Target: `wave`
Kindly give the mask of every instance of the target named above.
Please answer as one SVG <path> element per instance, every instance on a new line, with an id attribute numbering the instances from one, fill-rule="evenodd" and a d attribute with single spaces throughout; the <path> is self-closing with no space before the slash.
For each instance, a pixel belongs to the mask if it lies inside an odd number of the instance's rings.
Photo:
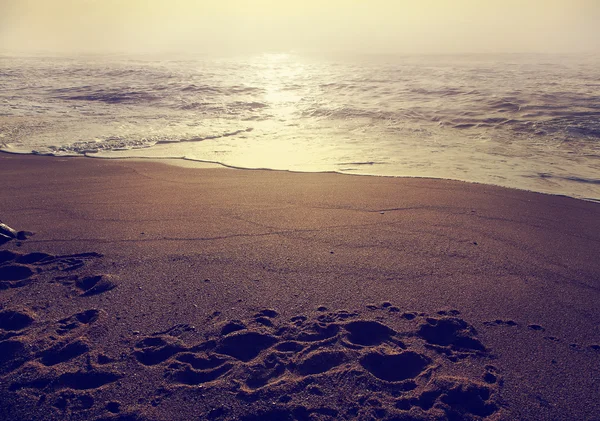
<path id="1" fill-rule="evenodd" d="M 235 136 L 245 133 L 253 131 L 253 128 L 245 128 L 247 129 L 236 130 L 238 131 L 227 132 L 215 135 L 210 135 L 203 137 L 197 137 L 185 139 L 171 140 L 160 140 L 154 143 L 157 144 L 170 144 L 177 143 L 196 142 Z"/>
<path id="2" fill-rule="evenodd" d="M 157 145 L 162 145 L 184 143 L 198 142 L 236 136 L 253 131 L 253 128 L 249 128 L 203 136 L 198 136 L 183 138 L 171 138 L 158 139 L 150 137 L 132 138 L 113 136 L 98 140 L 86 141 L 80 141 L 65 145 L 59 146 L 50 145 L 46 147 L 35 149 L 21 149 L 15 148 L 8 144 L 2 144 L 2 150 L 13 152 L 18 150 L 22 153 L 30 153 L 40 155 L 77 156 L 95 154 L 102 152 L 119 151 L 129 151 L 150 148 Z"/>
<path id="3" fill-rule="evenodd" d="M 570 175 L 558 175 L 547 173 L 538 173 L 534 175 L 525 176 L 523 177 L 546 179 L 552 179 L 568 181 L 578 183 L 600 185 L 600 179 L 596 178 L 590 178 L 578 176 Z"/>
<path id="4" fill-rule="evenodd" d="M 594 140 L 600 139 L 600 111 L 590 110 L 580 110 L 569 106 L 522 105 L 517 102 L 504 99 L 495 99 L 490 101 L 481 102 L 461 103 L 442 109 L 435 109 L 422 107 L 402 108 L 393 110 L 370 107 L 361 108 L 344 105 L 334 106 L 328 104 L 308 107 L 301 111 L 301 118 L 310 118 L 336 120 L 354 120 L 363 118 L 402 125 L 408 122 L 419 124 L 438 123 L 438 126 L 460 130 L 477 129 L 501 129 L 512 133 L 516 136 L 524 135 L 533 137 L 545 135 L 563 136 L 566 141 L 574 138 Z"/>
<path id="5" fill-rule="evenodd" d="M 225 103 L 205 102 L 195 102 L 178 104 L 173 107 L 180 110 L 200 112 L 205 115 L 210 115 L 222 118 L 238 118 L 243 115 L 243 120 L 264 120 L 270 118 L 271 114 L 265 114 L 262 110 L 269 108 L 268 104 L 260 102 L 253 102 L 236 101 Z M 253 113 L 254 115 L 247 115 L 248 113 Z M 261 113 L 261 115 L 256 115 L 254 113 Z"/>
<path id="6" fill-rule="evenodd" d="M 180 88 L 181 92 L 186 92 L 207 93 L 222 93 L 221 89 L 217 87 L 206 85 L 199 85 L 191 84 Z"/>
<path id="7" fill-rule="evenodd" d="M 70 89 L 71 92 L 75 91 L 79 91 L 80 93 L 73 95 L 59 95 L 54 98 L 70 101 L 82 101 L 101 102 L 110 104 L 129 103 L 144 103 L 154 101 L 160 98 L 155 95 L 145 91 L 130 91 L 122 89 L 106 90 L 100 89 L 90 92 L 81 92 L 87 90 L 87 86 L 74 89 Z"/>
<path id="8" fill-rule="evenodd" d="M 226 95 L 252 94 L 256 94 L 256 95 L 264 93 L 264 89 L 256 87 L 239 85 L 223 86 L 199 85 L 192 83 L 179 88 L 179 90 L 183 92 L 204 93 L 210 93 Z"/>
<path id="9" fill-rule="evenodd" d="M 408 91 L 412 94 L 416 94 L 427 97 L 429 96 L 438 97 L 466 96 L 476 96 L 480 93 L 476 90 L 465 90 L 456 88 L 434 89 L 429 89 L 420 87 L 418 88 L 413 88 Z"/>
<path id="10" fill-rule="evenodd" d="M 388 120 L 402 118 L 402 114 L 392 111 L 386 111 L 363 108 L 359 108 L 344 106 L 335 108 L 325 107 L 311 107 L 301 112 L 303 117 L 314 118 L 321 118 L 340 119 L 344 120 L 362 118 L 368 118 L 376 120 Z"/>
<path id="11" fill-rule="evenodd" d="M 360 162 L 342 162 L 337 165 L 376 165 L 385 164 L 384 162 L 368 161 L 362 162 L 358 161 Z"/>

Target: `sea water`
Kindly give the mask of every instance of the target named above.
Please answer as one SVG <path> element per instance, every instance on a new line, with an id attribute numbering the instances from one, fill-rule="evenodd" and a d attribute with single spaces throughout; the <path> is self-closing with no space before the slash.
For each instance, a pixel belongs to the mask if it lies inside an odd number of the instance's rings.
<path id="1" fill-rule="evenodd" d="M 268 54 L 226 57 L 180 55 L 160 56 L 44 56 L 0 55 L 0 149 L 9 152 L 113 158 L 181 159 L 214 162 L 234 167 L 302 171 L 329 171 L 366 175 L 436 177 L 485 183 L 596 200 L 600 200 L 600 55 L 348 55 Z"/>

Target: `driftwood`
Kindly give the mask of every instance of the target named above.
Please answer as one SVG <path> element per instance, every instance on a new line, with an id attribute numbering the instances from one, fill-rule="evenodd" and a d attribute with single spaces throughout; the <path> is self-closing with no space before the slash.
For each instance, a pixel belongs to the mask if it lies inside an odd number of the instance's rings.
<path id="1" fill-rule="evenodd" d="M 3 244 L 13 239 L 24 240 L 29 236 L 34 234 L 26 231 L 17 231 L 5 224 L 0 221 L 0 244 Z"/>
<path id="2" fill-rule="evenodd" d="M 0 221 L 0 235 L 2 235 L 11 239 L 17 238 L 18 234 L 18 232 Z"/>

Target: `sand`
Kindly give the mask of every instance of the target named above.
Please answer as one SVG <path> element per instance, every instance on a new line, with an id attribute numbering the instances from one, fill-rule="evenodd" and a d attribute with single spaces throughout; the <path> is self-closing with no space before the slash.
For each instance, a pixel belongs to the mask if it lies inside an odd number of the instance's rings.
<path id="1" fill-rule="evenodd" d="M 0 413 L 3 420 L 457 420 L 587 420 L 600 419 L 600 204 L 568 198 L 455 181 L 175 167 L 158 163 L 5 155 L 0 155 L 0 219 L 15 230 L 36 233 L 0 244 Z"/>

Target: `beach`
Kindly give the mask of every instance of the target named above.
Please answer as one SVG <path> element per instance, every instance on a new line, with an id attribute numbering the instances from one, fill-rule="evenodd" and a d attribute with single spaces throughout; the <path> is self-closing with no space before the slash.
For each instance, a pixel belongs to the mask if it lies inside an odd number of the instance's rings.
<path id="1" fill-rule="evenodd" d="M 381 177 L 217 168 L 186 168 L 154 162 L 0 154 L 0 220 L 14 229 L 33 233 L 0 245 L 0 413 L 3 420 L 374 420 L 600 420 L 600 203 L 481 184 L 438 179 Z"/>

